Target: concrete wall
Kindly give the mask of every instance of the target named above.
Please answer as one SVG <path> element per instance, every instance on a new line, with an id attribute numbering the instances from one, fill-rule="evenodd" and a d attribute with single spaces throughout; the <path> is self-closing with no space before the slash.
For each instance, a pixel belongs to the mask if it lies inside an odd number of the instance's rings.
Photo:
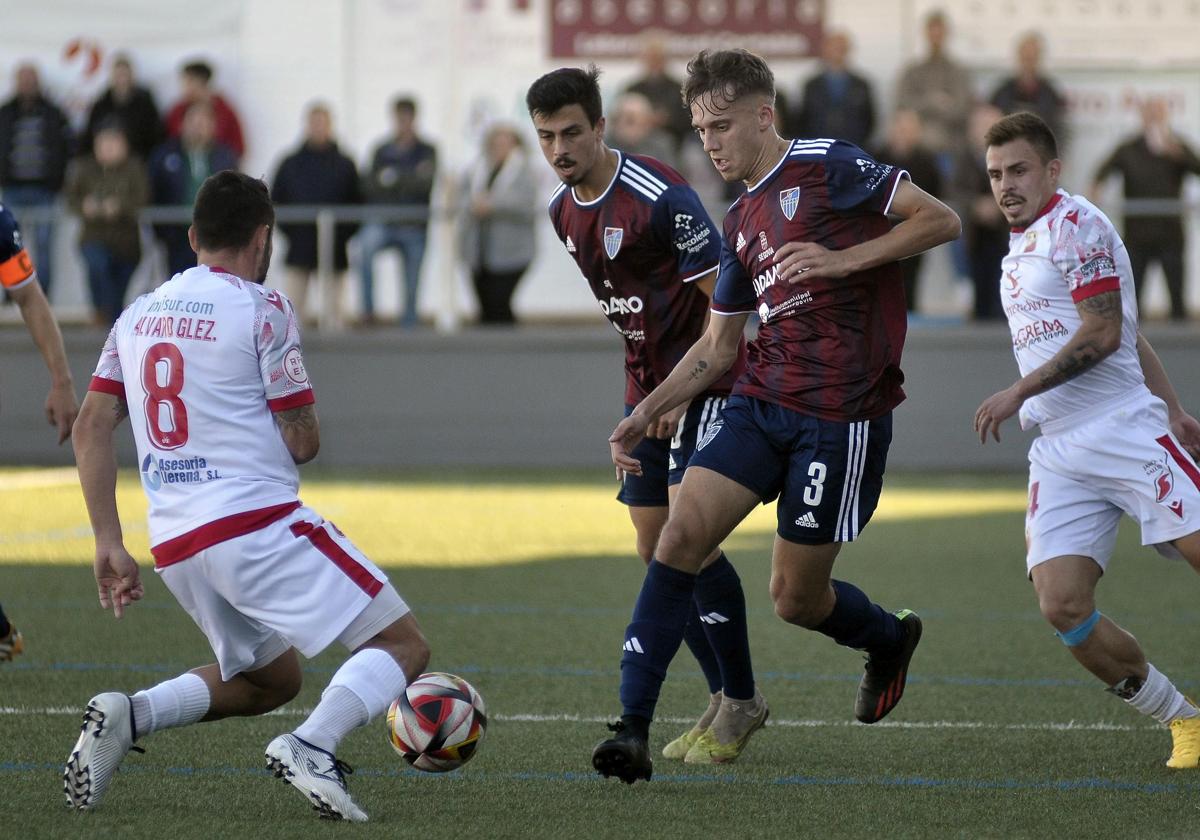
<path id="1" fill-rule="evenodd" d="M 323 441 L 317 464 L 326 468 L 492 467 L 565 466 L 608 470 L 607 436 L 620 416 L 623 386 L 619 340 L 606 327 L 581 327 L 500 332 L 472 331 L 449 337 L 388 331 L 306 342 L 306 362 L 317 391 Z M 974 411 L 981 400 L 1017 377 L 1006 327 L 992 325 L 967 329 L 913 329 L 905 352 L 908 400 L 897 410 L 890 467 L 913 470 L 1024 470 L 1028 438 L 1010 421 L 1003 430 L 1003 444 L 981 447 L 970 429 Z M 22 331 L 0 330 L 0 463 L 70 464 L 70 448 L 57 449 L 40 413 L 48 382 L 38 354 Z M 1193 328 L 1150 325 L 1147 331 L 1185 403 L 1200 415 L 1200 365 L 1196 364 L 1198 341 Z M 67 341 L 77 385 L 82 394 L 104 337 L 99 331 L 69 331 Z M 134 465 L 131 434 L 120 432 L 122 464 Z"/>

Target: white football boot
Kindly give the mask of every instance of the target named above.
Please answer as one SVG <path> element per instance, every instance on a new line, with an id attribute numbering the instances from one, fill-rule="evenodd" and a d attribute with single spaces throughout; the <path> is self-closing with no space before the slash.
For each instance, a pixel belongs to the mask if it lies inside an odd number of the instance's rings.
<path id="1" fill-rule="evenodd" d="M 134 745 L 134 730 L 131 699 L 126 695 L 115 691 L 97 695 L 88 702 L 79 737 L 66 764 L 63 777 L 66 802 L 69 807 L 80 810 L 90 810 L 99 804 L 123 758 L 132 749 L 142 751 Z"/>
<path id="2" fill-rule="evenodd" d="M 353 801 L 347 791 L 344 774 L 353 772 L 349 766 L 329 753 L 311 745 L 292 734 L 283 734 L 272 740 L 266 749 L 267 766 L 276 776 L 292 786 L 311 803 L 322 819 L 364 822 L 369 818 Z"/>

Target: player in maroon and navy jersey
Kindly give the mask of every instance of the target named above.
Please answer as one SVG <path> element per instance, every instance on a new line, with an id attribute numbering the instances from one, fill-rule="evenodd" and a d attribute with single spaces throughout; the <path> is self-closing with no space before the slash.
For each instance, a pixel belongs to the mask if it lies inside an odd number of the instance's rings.
<path id="1" fill-rule="evenodd" d="M 527 93 L 527 103 L 544 155 L 562 182 L 550 200 L 549 212 L 558 237 L 578 265 L 604 312 L 625 342 L 626 413 L 651 393 L 667 376 L 703 332 L 720 257 L 720 237 L 694 190 L 670 167 L 650 157 L 626 154 L 606 146 L 597 68 L 562 68 L 537 79 Z M 717 763 L 735 760 L 767 708 L 754 684 L 746 633 L 744 595 L 736 572 L 716 543 L 703 559 L 683 636 L 702 668 L 710 691 L 708 708 L 690 731 L 666 745 L 664 757 L 695 763 Z M 643 469 L 623 475 L 619 500 L 628 506 L 636 530 L 639 555 L 648 563 L 695 445 L 719 424 L 720 410 L 745 361 L 745 343 L 738 340 L 730 369 L 685 400 L 656 416 L 635 451 Z"/>
<path id="2" fill-rule="evenodd" d="M 857 719 L 870 724 L 886 716 L 902 696 L 909 661 L 921 636 L 921 620 L 909 610 L 888 614 L 854 585 L 830 577 L 841 544 L 853 540 L 872 515 L 881 489 L 893 409 L 903 398 L 900 358 L 907 323 L 899 260 L 955 238 L 961 225 L 953 212 L 911 183 L 904 172 L 877 162 L 854 145 L 831 139 L 785 140 L 774 131 L 774 76 L 761 58 L 742 50 L 699 53 L 689 65 L 683 95 L 706 152 L 725 181 L 744 181 L 748 190 L 726 214 L 721 264 L 709 327 L 672 373 L 619 424 L 610 439 L 616 466 L 634 474 L 641 468 L 634 449 L 653 417 L 700 392 L 731 367 L 747 317 L 756 312 L 762 325 L 717 429 L 698 444 L 651 563 L 627 633 L 621 679 L 622 721 L 615 736 L 598 744 L 592 755 L 597 771 L 630 782 L 649 777 L 647 738 L 658 692 L 662 665 L 678 648 L 686 604 L 702 560 L 756 505 L 777 498 L 778 529 L 772 561 L 771 592 L 777 614 L 787 622 L 820 632 L 844 646 L 865 650 L 869 656 L 854 708 Z M 901 219 L 893 228 L 887 215 Z"/>
<path id="3" fill-rule="evenodd" d="M 30 334 L 38 348 L 51 375 L 51 386 L 44 408 L 47 421 L 56 428 L 60 445 L 68 438 L 78 410 L 74 387 L 61 334 L 48 301 L 38 281 L 35 269 L 24 246 L 17 221 L 10 211 L 0 203 L 0 287 L 17 303 Z M 23 638 L 0 607 L 0 662 L 9 661 L 24 651 Z"/>

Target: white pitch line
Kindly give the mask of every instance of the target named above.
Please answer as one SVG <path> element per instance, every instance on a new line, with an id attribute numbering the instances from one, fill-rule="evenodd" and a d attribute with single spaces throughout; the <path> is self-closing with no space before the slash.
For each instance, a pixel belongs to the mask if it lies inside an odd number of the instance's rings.
<path id="1" fill-rule="evenodd" d="M 1059 732 L 1067 731 L 1090 732 L 1124 732 L 1145 731 L 1157 728 L 1153 726 L 1074 721 L 1033 723 L 1006 723 L 975 721 L 886 721 L 869 726 L 873 729 L 929 730 L 1032 731 Z M 612 716 L 560 713 L 556 714 L 489 714 L 489 720 L 520 723 L 611 723 Z M 772 717 L 768 725 L 792 728 L 860 728 L 868 725 L 848 720 L 798 719 L 779 719 Z M 0 706 L 0 715 L 14 716 L 19 715 L 77 715 L 82 713 L 82 707 L 22 707 Z M 266 714 L 274 716 L 308 717 L 313 709 L 283 708 Z M 657 718 L 655 722 L 681 725 L 693 723 L 693 718 L 667 717 Z"/>

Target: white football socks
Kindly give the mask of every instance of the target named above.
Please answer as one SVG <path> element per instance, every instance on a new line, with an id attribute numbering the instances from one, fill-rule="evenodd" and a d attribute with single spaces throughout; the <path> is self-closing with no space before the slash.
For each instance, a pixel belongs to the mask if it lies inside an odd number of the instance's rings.
<path id="1" fill-rule="evenodd" d="M 199 721 L 208 711 L 210 704 L 210 694 L 208 686 L 200 676 L 189 672 L 137 693 L 131 697 L 135 727 L 135 738 L 168 728 L 188 725 Z"/>
<path id="2" fill-rule="evenodd" d="M 1149 716 L 1163 724 L 1169 724 L 1173 719 L 1194 717 L 1200 715 L 1200 711 L 1175 687 L 1171 681 L 1151 664 L 1147 676 L 1138 692 L 1126 701 L 1140 712 Z"/>
<path id="3" fill-rule="evenodd" d="M 346 734 L 382 714 L 405 689 L 408 684 L 403 671 L 389 653 L 376 648 L 367 648 L 355 654 L 342 665 L 334 675 L 313 712 L 293 733 L 296 737 L 332 754 Z"/>

